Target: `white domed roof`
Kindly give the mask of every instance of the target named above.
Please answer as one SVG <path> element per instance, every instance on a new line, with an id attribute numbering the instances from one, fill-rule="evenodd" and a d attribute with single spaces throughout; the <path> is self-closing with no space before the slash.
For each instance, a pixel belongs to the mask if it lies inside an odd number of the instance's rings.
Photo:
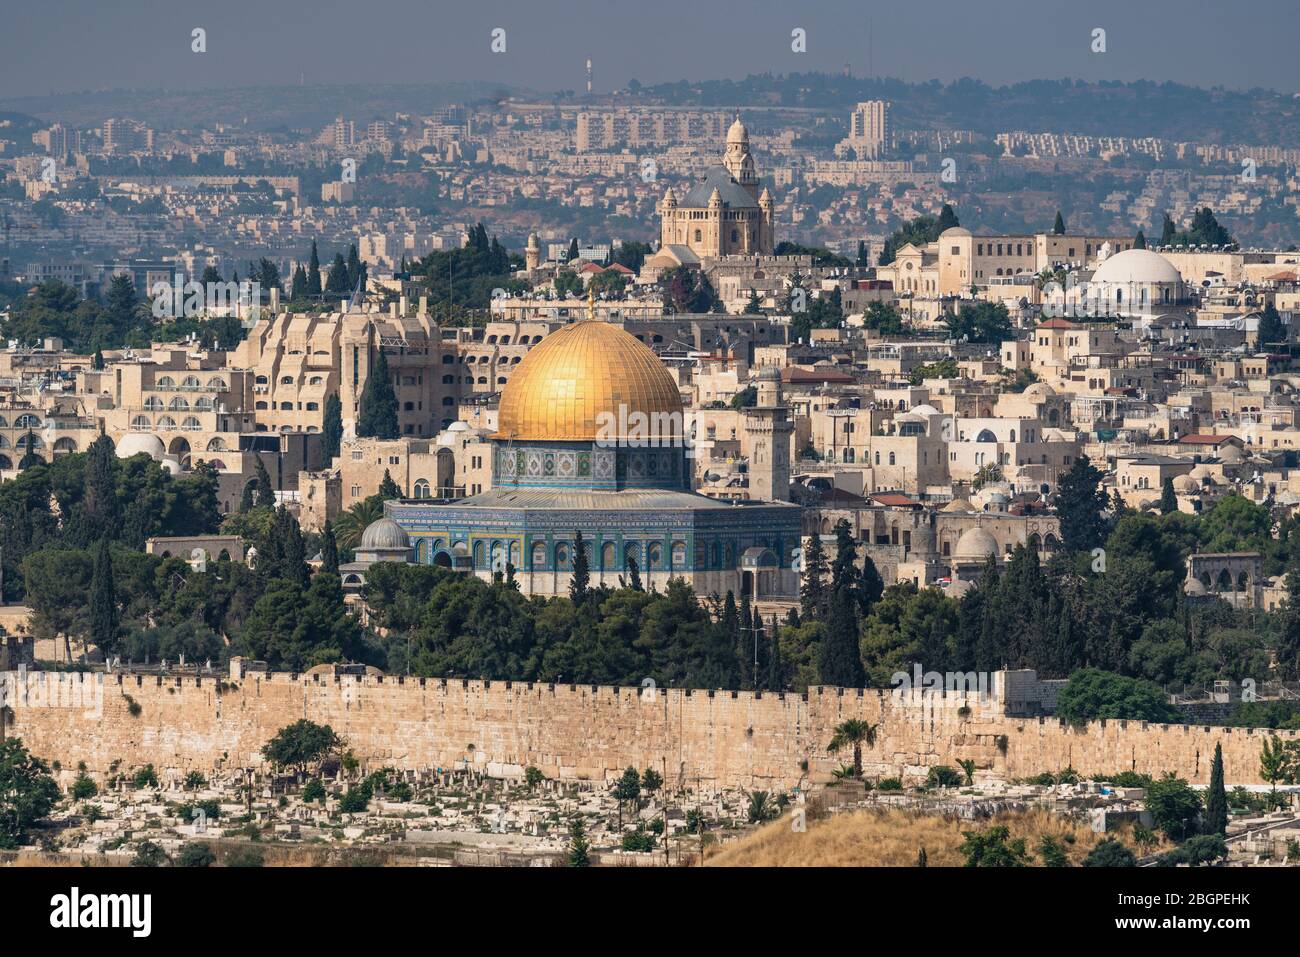
<path id="1" fill-rule="evenodd" d="M 945 230 L 940 234 L 940 238 L 955 238 L 968 237 L 972 236 L 971 231 L 961 226 L 953 226 Z"/>
<path id="2" fill-rule="evenodd" d="M 1123 284 L 1136 283 L 1178 283 L 1182 281 L 1181 275 L 1172 263 L 1156 252 L 1142 249 L 1130 249 L 1106 259 L 1093 274 L 1091 282 Z"/>
<path id="3" fill-rule="evenodd" d="M 172 475 L 179 474 L 184 470 L 179 460 L 173 456 L 165 456 L 161 459 L 160 463 L 165 471 Z"/>
<path id="4" fill-rule="evenodd" d="M 162 441 L 157 435 L 150 433 L 128 433 L 117 444 L 115 450 L 117 457 L 121 459 L 126 459 L 141 453 L 147 454 L 156 461 L 161 459 L 165 453 L 165 447 Z"/>
<path id="5" fill-rule="evenodd" d="M 982 528 L 977 527 L 968 530 L 961 536 L 956 545 L 953 553 L 955 558 L 961 560 L 982 560 L 998 554 L 998 546 L 996 541 L 990 533 Z"/>
<path id="6" fill-rule="evenodd" d="M 370 524 L 363 533 L 359 548 L 363 550 L 380 549 L 410 549 L 410 539 L 406 531 L 391 518 L 384 517 Z"/>
<path id="7" fill-rule="evenodd" d="M 914 406 L 911 411 L 915 414 L 921 416 L 930 416 L 944 414 L 928 403 L 924 403 L 919 405 Z"/>

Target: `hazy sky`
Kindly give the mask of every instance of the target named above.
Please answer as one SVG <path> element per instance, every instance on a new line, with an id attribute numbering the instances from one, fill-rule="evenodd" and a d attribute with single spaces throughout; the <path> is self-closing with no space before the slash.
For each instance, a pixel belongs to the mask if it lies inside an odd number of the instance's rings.
<path id="1" fill-rule="evenodd" d="M 972 76 L 997 85 L 1031 78 L 1146 79 L 1235 88 L 1262 86 L 1289 92 L 1300 89 L 1300 58 L 1293 52 L 1300 30 L 1298 0 L 934 0 L 875 2 L 871 0 L 600 0 L 196 0 L 4 0 L 0 5 L 0 98 L 120 88 L 198 88 L 296 83 L 303 74 L 308 83 L 495 81 L 546 90 L 582 88 L 584 58 L 593 58 L 597 93 L 619 87 L 634 77 L 645 83 L 678 79 L 741 78 L 749 73 L 852 69 L 859 76 L 873 72 L 914 81 Z M 206 28 L 208 53 L 191 53 L 191 29 Z M 807 53 L 791 53 L 791 29 L 807 30 Z M 490 52 L 490 31 L 505 28 L 507 52 Z M 1106 29 L 1107 53 L 1090 52 L 1091 32 Z M 868 43 L 869 20 L 876 36 Z"/>

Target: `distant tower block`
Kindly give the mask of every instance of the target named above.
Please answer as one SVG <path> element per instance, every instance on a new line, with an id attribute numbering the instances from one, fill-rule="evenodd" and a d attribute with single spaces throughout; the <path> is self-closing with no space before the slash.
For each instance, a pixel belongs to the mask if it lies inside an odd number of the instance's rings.
<path id="1" fill-rule="evenodd" d="M 586 61 L 586 93 L 591 94 L 593 90 L 593 72 L 592 61 L 589 57 Z"/>

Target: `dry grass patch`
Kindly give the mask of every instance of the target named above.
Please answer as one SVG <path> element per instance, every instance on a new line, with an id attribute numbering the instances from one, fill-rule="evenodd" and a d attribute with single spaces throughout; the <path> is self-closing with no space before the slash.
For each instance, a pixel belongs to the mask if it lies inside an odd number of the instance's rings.
<path id="1" fill-rule="evenodd" d="M 926 849 L 928 866 L 951 867 L 964 866 L 965 860 L 960 851 L 964 831 L 974 831 L 997 825 L 1008 827 L 1011 840 L 1023 837 L 1033 865 L 1041 865 L 1037 848 L 1043 837 L 1054 837 L 1063 847 L 1071 864 L 1077 866 L 1103 836 L 1064 816 L 1038 809 L 1001 815 L 989 821 L 972 822 L 925 813 L 895 809 L 867 809 L 834 814 L 819 820 L 809 819 L 806 833 L 793 832 L 789 814 L 714 852 L 707 860 L 708 866 L 733 867 L 788 867 L 813 866 L 874 867 L 915 867 L 921 847 Z M 1129 828 L 1105 836 L 1117 837 L 1139 854 Z"/>

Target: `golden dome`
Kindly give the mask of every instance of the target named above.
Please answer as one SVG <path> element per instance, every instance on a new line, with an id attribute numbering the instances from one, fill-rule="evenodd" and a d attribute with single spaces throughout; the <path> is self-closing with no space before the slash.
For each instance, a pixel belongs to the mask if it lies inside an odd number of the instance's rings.
<path id="1" fill-rule="evenodd" d="M 498 429 L 494 438 L 518 441 L 594 441 L 600 438 L 624 437 L 629 432 L 640 438 L 680 436 L 682 425 L 682 404 L 679 388 L 655 353 L 632 335 L 607 322 L 588 319 L 558 329 L 529 350 L 502 392 L 498 412 Z M 636 427 L 638 412 L 646 417 L 639 431 Z M 614 422 L 622 427 L 610 429 Z"/>

